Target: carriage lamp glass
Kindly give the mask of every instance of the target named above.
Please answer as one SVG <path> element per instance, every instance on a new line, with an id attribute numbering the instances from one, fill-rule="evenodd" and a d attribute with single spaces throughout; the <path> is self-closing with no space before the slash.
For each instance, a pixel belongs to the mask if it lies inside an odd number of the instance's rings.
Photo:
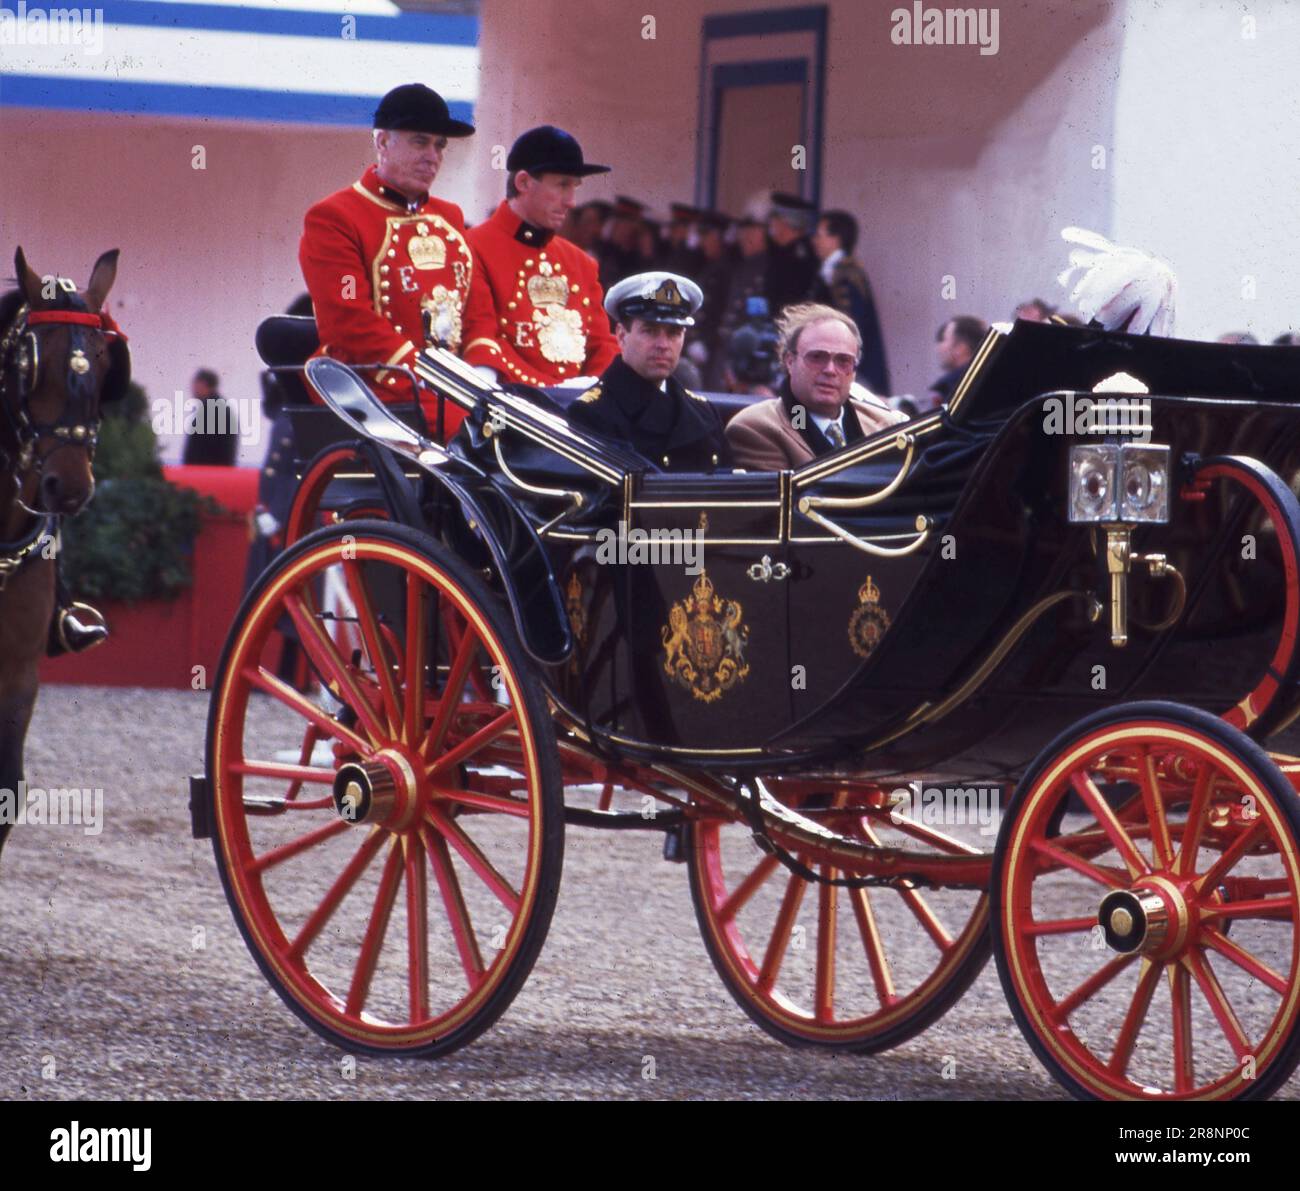
<path id="1" fill-rule="evenodd" d="M 1074 522 L 1112 521 L 1117 519 L 1118 497 L 1116 481 L 1119 453 L 1118 445 L 1100 445 L 1073 446 L 1070 451 L 1070 492 L 1069 521 Z"/>
<path id="2" fill-rule="evenodd" d="M 1169 450 L 1166 446 L 1129 444 L 1074 445 L 1070 451 L 1069 521 L 1073 523 L 1117 522 L 1122 523 L 1166 522 L 1168 518 L 1168 468 Z"/>
<path id="3" fill-rule="evenodd" d="M 1168 520 L 1168 494 L 1167 477 L 1168 451 L 1165 447 L 1126 445 L 1121 450 L 1121 470 L 1120 485 L 1121 519 L 1126 522 L 1164 522 Z"/>

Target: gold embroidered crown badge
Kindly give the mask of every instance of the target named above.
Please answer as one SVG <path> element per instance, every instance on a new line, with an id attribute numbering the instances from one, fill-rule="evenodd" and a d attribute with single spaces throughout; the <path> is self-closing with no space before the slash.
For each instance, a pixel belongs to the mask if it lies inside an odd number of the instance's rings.
<path id="1" fill-rule="evenodd" d="M 853 652 L 864 659 L 869 657 L 891 625 L 890 616 L 880 604 L 880 591 L 869 574 L 858 593 L 859 604 L 852 614 L 848 624 L 848 635 Z"/>

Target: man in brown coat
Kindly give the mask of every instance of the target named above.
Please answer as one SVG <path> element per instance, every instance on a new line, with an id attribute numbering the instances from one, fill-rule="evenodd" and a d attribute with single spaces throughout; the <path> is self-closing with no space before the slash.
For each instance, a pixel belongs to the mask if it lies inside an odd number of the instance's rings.
<path id="1" fill-rule="evenodd" d="M 797 468 L 813 459 L 863 439 L 905 418 L 879 398 L 850 399 L 850 390 L 860 358 L 861 342 L 858 329 L 850 317 L 828 306 L 806 303 L 787 308 L 779 322 L 782 361 L 787 374 L 777 397 L 751 405 L 734 416 L 725 430 L 736 466 L 757 471 L 776 471 Z"/>

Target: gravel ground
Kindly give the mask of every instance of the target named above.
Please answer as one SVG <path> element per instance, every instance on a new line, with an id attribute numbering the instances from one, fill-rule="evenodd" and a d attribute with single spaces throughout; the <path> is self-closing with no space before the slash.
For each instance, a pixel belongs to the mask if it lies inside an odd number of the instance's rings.
<path id="1" fill-rule="evenodd" d="M 964 998 L 927 1032 L 882 1056 L 856 1057 L 786 1049 L 756 1029 L 733 1002 L 710 964 L 696 926 L 684 866 L 662 862 L 660 836 L 569 829 L 562 889 L 548 941 L 526 986 L 501 1021 L 475 1044 L 439 1061 L 348 1058 L 310 1032 L 290 1013 L 256 969 L 223 897 L 209 842 L 190 839 L 185 776 L 200 767 L 207 701 L 203 693 L 49 687 L 42 691 L 28 745 L 28 781 L 39 786 L 103 786 L 105 798 L 103 833 L 93 837 L 77 827 L 19 826 L 5 845 L 0 892 L 3 1045 L 0 1049 L 0 1096 L 13 1099 L 140 1098 L 500 1098 L 1055 1099 L 1062 1095 L 1023 1042 L 1006 1006 L 992 962 Z M 1300 1079 L 1293 1078 L 1281 1095 L 1300 1097 Z"/>

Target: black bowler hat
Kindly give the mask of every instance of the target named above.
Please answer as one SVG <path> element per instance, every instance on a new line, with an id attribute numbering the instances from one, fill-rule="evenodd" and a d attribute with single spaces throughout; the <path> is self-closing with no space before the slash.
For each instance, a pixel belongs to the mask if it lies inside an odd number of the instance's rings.
<path id="1" fill-rule="evenodd" d="M 507 169 L 512 175 L 521 169 L 537 177 L 548 172 L 580 177 L 609 172 L 610 167 L 585 162 L 581 147 L 576 139 L 566 131 L 550 125 L 544 125 L 529 130 L 519 136 L 514 143 L 507 158 Z"/>
<path id="2" fill-rule="evenodd" d="M 464 137 L 472 135 L 475 130 L 471 124 L 451 118 L 447 103 L 439 94 L 423 84 L 413 83 L 399 86 L 389 91 L 381 100 L 374 113 L 374 129 L 420 132 L 451 137 Z"/>

